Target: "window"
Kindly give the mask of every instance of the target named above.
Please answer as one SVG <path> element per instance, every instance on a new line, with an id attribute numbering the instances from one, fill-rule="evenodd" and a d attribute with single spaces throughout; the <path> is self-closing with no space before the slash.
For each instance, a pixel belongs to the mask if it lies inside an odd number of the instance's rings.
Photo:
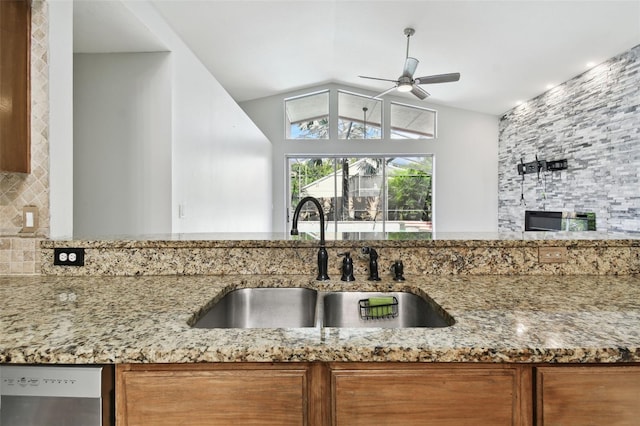
<path id="1" fill-rule="evenodd" d="M 390 135 L 391 139 L 415 139 L 434 138 L 436 127 L 436 111 L 424 108 L 391 102 L 390 107 Z"/>
<path id="2" fill-rule="evenodd" d="M 328 232 L 404 232 L 431 231 L 432 211 L 432 156 L 413 157 L 290 157 L 288 161 L 290 181 L 289 186 L 290 211 L 295 208 L 301 199 L 306 196 L 312 196 L 318 199 L 324 208 Z M 319 219 L 313 205 L 303 206 L 302 214 L 299 219 L 298 230 L 306 232 L 318 232 Z"/>
<path id="3" fill-rule="evenodd" d="M 373 99 L 369 97 L 338 91 L 338 139 L 381 139 L 382 133 L 382 101 L 377 99 Z"/>
<path id="4" fill-rule="evenodd" d="M 292 212 L 303 197 L 312 196 L 318 199 L 323 206 L 327 224 L 326 230 L 337 236 L 341 233 L 376 232 L 432 232 L 432 219 L 433 157 L 415 149 L 418 145 L 412 141 L 436 138 L 436 111 L 430 109 L 379 99 L 343 90 L 332 89 L 285 99 L 286 127 L 286 139 L 322 140 L 323 143 L 299 144 L 305 154 L 301 154 L 297 148 L 287 148 L 286 161 L 289 178 L 286 197 L 288 212 Z M 319 218 L 314 205 L 310 204 L 304 206 L 298 222 L 299 230 L 310 234 L 313 239 L 319 228 Z M 394 238 L 413 238 L 405 233 Z"/>
<path id="5" fill-rule="evenodd" d="M 286 139 L 329 139 L 329 91 L 324 91 L 296 97 L 285 99 Z"/>
<path id="6" fill-rule="evenodd" d="M 330 102 L 331 91 L 327 90 L 285 99 L 286 139 L 316 139 L 327 140 L 331 138 L 331 128 L 337 126 L 337 139 L 342 140 L 364 140 L 369 139 L 380 140 L 385 138 L 394 139 L 431 139 L 436 137 L 436 111 L 429 109 L 390 101 L 388 113 L 383 114 L 383 101 L 363 95 L 337 90 L 337 123 L 330 115 L 330 104 L 336 100 Z M 391 125 L 387 135 L 383 132 L 382 122 L 386 115 Z"/>

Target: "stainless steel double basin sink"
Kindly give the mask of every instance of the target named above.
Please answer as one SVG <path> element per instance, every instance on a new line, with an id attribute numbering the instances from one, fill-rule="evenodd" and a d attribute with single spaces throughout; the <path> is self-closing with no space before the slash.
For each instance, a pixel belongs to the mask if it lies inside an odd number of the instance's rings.
<path id="1" fill-rule="evenodd" d="M 408 292 L 319 291 L 305 288 L 244 288 L 231 291 L 207 311 L 198 317 L 194 318 L 192 326 L 198 328 L 288 328 L 311 327 L 370 327 L 393 328 L 422 327 L 446 327 L 454 324 L 454 319 L 433 301 Z"/>

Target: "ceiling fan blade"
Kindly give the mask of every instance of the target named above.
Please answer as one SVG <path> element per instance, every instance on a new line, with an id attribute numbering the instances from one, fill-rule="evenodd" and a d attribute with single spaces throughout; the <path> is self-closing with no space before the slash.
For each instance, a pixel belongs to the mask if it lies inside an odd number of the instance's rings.
<path id="1" fill-rule="evenodd" d="M 382 92 L 377 95 L 376 95 L 371 98 L 376 99 L 380 99 L 380 97 L 385 95 L 390 92 L 396 89 L 397 86 L 395 86 Z"/>
<path id="2" fill-rule="evenodd" d="M 415 81 L 416 84 L 434 84 L 439 83 L 454 82 L 460 80 L 460 73 L 449 73 L 447 74 L 442 74 L 422 77 L 416 78 Z"/>
<path id="3" fill-rule="evenodd" d="M 372 79 L 376 80 L 392 82 L 397 83 L 397 80 L 392 79 L 388 79 L 372 77 L 359 75 L 358 77 L 368 79 Z"/>
<path id="4" fill-rule="evenodd" d="M 416 85 L 413 85 L 412 88 L 411 93 L 415 95 L 417 97 L 422 100 L 431 95 L 423 89 Z"/>
<path id="5" fill-rule="evenodd" d="M 410 77 L 411 78 L 415 72 L 419 62 L 416 58 L 411 57 L 407 57 L 404 66 L 402 76 Z"/>

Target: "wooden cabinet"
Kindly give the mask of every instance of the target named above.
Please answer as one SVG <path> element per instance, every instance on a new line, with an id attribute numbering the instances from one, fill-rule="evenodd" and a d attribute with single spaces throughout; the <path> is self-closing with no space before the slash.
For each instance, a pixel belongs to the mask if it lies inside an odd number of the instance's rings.
<path id="1" fill-rule="evenodd" d="M 159 426 L 180 424 L 186 426 L 219 424 L 340 426 L 345 425 L 515 425 L 519 426 L 626 425 L 637 425 L 640 418 L 640 367 L 637 363 L 624 366 L 600 366 L 450 363 L 320 363 L 226 363 L 212 364 L 120 365 L 116 367 L 116 418 L 118 426 L 149 425 Z"/>
<path id="2" fill-rule="evenodd" d="M 423 425 L 428 418 L 429 424 L 452 425 L 532 425 L 531 367 L 500 365 L 369 363 L 230 363 L 225 364 L 137 365 L 119 365 L 116 370 L 116 417 L 118 426 L 149 425 L 159 426 L 180 424 L 188 426 L 217 424 L 330 425 Z"/>
<path id="3" fill-rule="evenodd" d="M 30 0 L 1 0 L 0 5 L 0 171 L 30 173 L 30 94 L 29 89 L 30 75 L 30 21 L 31 17 Z"/>
<path id="4" fill-rule="evenodd" d="M 555 366 L 553 367 L 540 367 L 536 369 L 536 379 L 537 425 L 561 425 L 565 426 L 580 425 L 638 425 L 640 421 L 640 366 Z"/>
<path id="5" fill-rule="evenodd" d="M 118 366 L 116 372 L 116 425 L 121 426 L 147 425 L 158 426 L 184 426 L 229 424 L 250 425 L 307 425 L 320 424 L 317 420 L 319 413 L 312 412 L 311 407 L 320 405 L 311 403 L 319 397 L 314 395 L 315 384 L 314 369 L 311 365 L 291 363 L 287 364 L 249 364 L 125 365 Z"/>
<path id="6" fill-rule="evenodd" d="M 531 404 L 522 398 L 522 388 L 530 386 L 526 371 L 514 366 L 426 365 L 374 364 L 333 365 L 331 369 L 331 411 L 334 425 L 422 425 L 426 424 L 443 425 L 530 425 Z M 525 396 L 531 393 L 524 391 Z"/>

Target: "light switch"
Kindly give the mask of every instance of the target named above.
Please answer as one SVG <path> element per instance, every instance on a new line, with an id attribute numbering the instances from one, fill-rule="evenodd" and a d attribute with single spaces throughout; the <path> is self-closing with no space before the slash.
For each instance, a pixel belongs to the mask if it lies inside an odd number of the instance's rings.
<path id="1" fill-rule="evenodd" d="M 23 226 L 21 232 L 26 233 L 33 233 L 37 231 L 38 223 L 38 208 L 35 206 L 23 206 L 23 220 L 22 222 Z"/>

